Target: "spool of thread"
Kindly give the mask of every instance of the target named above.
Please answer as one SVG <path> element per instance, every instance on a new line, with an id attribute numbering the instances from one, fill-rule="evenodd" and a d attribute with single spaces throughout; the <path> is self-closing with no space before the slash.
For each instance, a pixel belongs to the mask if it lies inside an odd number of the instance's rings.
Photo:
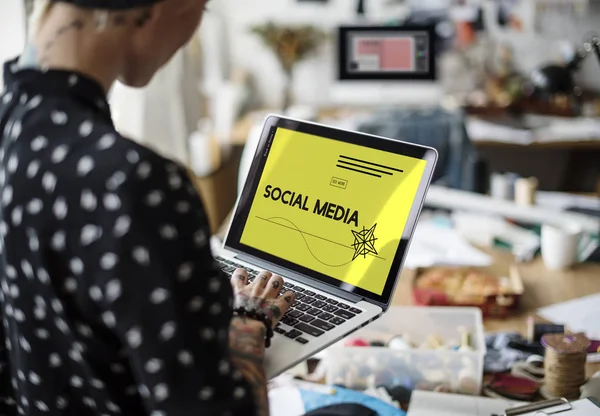
<path id="1" fill-rule="evenodd" d="M 401 336 L 396 336 L 389 340 L 387 345 L 390 349 L 403 351 L 406 350 L 410 350 L 411 348 L 410 344 L 405 340 L 403 336 L 399 335 Z"/>
<path id="2" fill-rule="evenodd" d="M 360 338 L 349 338 L 344 341 L 344 346 L 347 347 L 366 347 L 370 346 L 370 344 L 367 340 Z"/>
<path id="3" fill-rule="evenodd" d="M 517 178 L 514 185 L 515 193 L 514 198 L 516 204 L 523 206 L 531 206 L 535 204 L 535 198 L 538 185 L 538 179 L 531 177 L 533 178 Z"/>
<path id="4" fill-rule="evenodd" d="M 580 397 L 580 388 L 585 382 L 585 367 L 587 355 L 587 351 L 590 345 L 590 340 L 583 334 L 547 334 L 542 337 L 542 344 L 546 349 L 544 365 L 545 375 L 545 384 L 543 388 L 543 395 L 547 398 L 561 398 L 574 399 Z"/>
<path id="5" fill-rule="evenodd" d="M 498 173 L 494 173 L 491 175 L 490 188 L 490 193 L 492 197 L 496 199 L 507 200 L 511 199 L 511 191 L 510 187 L 511 185 L 508 179 L 504 174 Z"/>
<path id="6" fill-rule="evenodd" d="M 471 346 L 471 335 L 469 331 L 464 327 L 459 327 L 458 330 L 460 334 L 461 337 L 460 346 L 458 350 L 463 352 L 468 351 L 473 351 L 473 348 Z"/>
<path id="7" fill-rule="evenodd" d="M 535 318 L 532 316 L 528 316 L 526 322 L 526 334 L 527 340 L 530 344 L 534 341 L 535 331 Z"/>
<path id="8" fill-rule="evenodd" d="M 513 200 L 514 200 L 515 196 L 515 188 L 516 182 L 520 177 L 517 173 L 509 172 L 504 175 L 508 183 L 508 188 L 509 192 L 508 199 Z"/>

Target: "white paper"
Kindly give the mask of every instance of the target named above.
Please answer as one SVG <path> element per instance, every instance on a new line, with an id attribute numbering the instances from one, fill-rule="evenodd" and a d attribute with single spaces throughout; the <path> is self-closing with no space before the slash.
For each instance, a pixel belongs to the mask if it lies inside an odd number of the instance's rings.
<path id="1" fill-rule="evenodd" d="M 597 210 L 600 209 L 600 202 L 597 196 L 574 195 L 567 193 L 543 191 L 538 191 L 536 194 L 536 205 L 553 209 L 560 211 L 563 211 L 569 208 L 575 207 L 593 210 Z"/>
<path id="2" fill-rule="evenodd" d="M 271 416 L 300 416 L 305 414 L 306 412 L 300 392 L 298 388 L 289 386 L 284 386 L 273 389 L 269 391 L 269 407 Z"/>
<path id="3" fill-rule="evenodd" d="M 536 133 L 536 139 L 538 142 L 573 141 L 600 140 L 600 119 L 596 118 L 555 118 L 549 126 L 539 129 Z"/>
<path id="4" fill-rule="evenodd" d="M 297 387 L 284 386 L 269 390 L 269 408 L 271 416 L 301 416 L 306 413 L 302 399 L 300 392 Z"/>
<path id="5" fill-rule="evenodd" d="M 475 141 L 494 141 L 527 145 L 535 142 L 542 143 L 561 141 L 571 141 L 575 142 L 600 140 L 600 118 L 566 118 L 550 117 L 540 118 L 544 123 L 536 123 L 533 121 L 523 128 L 520 128 L 489 121 L 475 117 L 467 117 L 466 127 L 470 137 Z"/>
<path id="6" fill-rule="evenodd" d="M 521 129 L 487 121 L 485 120 L 473 117 L 469 117 L 466 123 L 466 127 L 470 137 L 474 141 L 488 141 L 512 143 L 524 144 L 525 145 L 530 144 L 535 141 L 534 133 L 530 130 L 526 129 Z"/>
<path id="7" fill-rule="evenodd" d="M 501 399 L 495 399 L 472 396 L 432 392 L 415 390 L 412 394 L 407 416 L 489 416 L 494 414 L 503 415 L 506 409 L 519 404 L 519 403 Z"/>
<path id="8" fill-rule="evenodd" d="M 405 268 L 429 267 L 438 265 L 483 267 L 488 266 L 492 263 L 491 257 L 474 247 L 452 229 L 441 227 L 428 220 L 418 223 L 413 237 L 405 264 Z"/>
<path id="9" fill-rule="evenodd" d="M 562 224 L 566 222 L 577 224 L 590 233 L 598 233 L 598 219 L 590 216 L 569 212 L 558 212 L 554 209 L 550 209 L 537 206 L 520 206 L 512 201 L 507 201 L 494 199 L 489 196 L 466 191 L 431 185 L 427 194 L 426 205 L 430 207 L 441 208 L 452 210 L 465 210 L 489 214 L 495 214 L 518 221 L 542 224 Z"/>
<path id="10" fill-rule="evenodd" d="M 495 237 L 509 244 L 512 248 L 512 252 L 517 258 L 525 260 L 531 260 L 540 246 L 540 237 L 535 233 L 524 228 L 515 225 L 507 221 L 502 217 L 498 215 L 491 215 L 483 213 L 456 210 L 451 215 L 452 220 L 458 233 L 474 244 L 478 244 L 488 246 L 493 246 Z"/>
<path id="11" fill-rule="evenodd" d="M 589 339 L 600 339 L 600 293 L 584 297 L 561 303 L 538 309 L 538 315 L 554 323 L 566 325 L 571 332 L 584 332 Z"/>

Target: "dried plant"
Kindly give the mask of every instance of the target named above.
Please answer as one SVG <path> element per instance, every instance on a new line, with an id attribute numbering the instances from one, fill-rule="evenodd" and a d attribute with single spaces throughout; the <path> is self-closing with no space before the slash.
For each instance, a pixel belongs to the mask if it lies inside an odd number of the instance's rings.
<path id="1" fill-rule="evenodd" d="M 284 90 L 283 105 L 283 110 L 285 110 L 292 104 L 292 80 L 293 70 L 296 64 L 305 59 L 311 54 L 316 51 L 321 44 L 326 38 L 325 32 L 311 25 L 289 26 L 275 24 L 270 22 L 265 24 L 255 26 L 250 30 L 262 39 L 263 43 L 271 49 L 279 62 L 286 76 L 286 85 Z"/>
<path id="2" fill-rule="evenodd" d="M 326 38 L 326 34 L 321 30 L 311 25 L 290 26 L 280 25 L 273 23 L 266 23 L 252 28 L 252 32 L 260 37 L 265 44 L 272 50 L 287 75 L 291 75 L 294 67 L 297 63 L 303 60 L 318 49 L 318 48 Z"/>

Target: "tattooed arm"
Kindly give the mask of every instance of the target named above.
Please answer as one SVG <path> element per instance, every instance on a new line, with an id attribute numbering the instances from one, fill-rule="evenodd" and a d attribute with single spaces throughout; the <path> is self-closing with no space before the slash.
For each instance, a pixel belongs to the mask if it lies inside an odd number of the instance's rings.
<path id="1" fill-rule="evenodd" d="M 267 382 L 264 368 L 265 336 L 265 327 L 263 323 L 239 317 L 234 317 L 231 323 L 229 333 L 230 358 L 232 363 L 242 374 L 248 382 L 253 390 L 256 404 L 256 416 L 265 416 L 269 414 L 268 408 L 267 387 Z"/>
<path id="2" fill-rule="evenodd" d="M 243 375 L 252 387 L 255 398 L 257 416 L 269 416 L 267 389 L 267 381 L 264 369 L 264 358 L 266 329 L 263 323 L 258 321 L 241 317 L 234 317 L 230 325 L 229 337 L 230 355 L 232 363 Z M 283 279 L 279 276 L 266 272 L 261 272 L 251 284 L 246 283 L 248 278 L 245 270 L 237 269 L 232 278 L 235 294 L 234 307 L 263 312 L 270 319 L 274 327 L 294 301 L 294 294 L 288 291 L 279 298 L 279 293 L 283 284 Z"/>
<path id="3" fill-rule="evenodd" d="M 139 8 L 133 11 L 114 11 L 105 10 L 98 12 L 84 12 L 80 10 L 76 13 L 70 8 L 58 17 L 54 14 L 52 19 L 47 19 L 52 9 L 50 7 L 45 13 L 45 18 L 35 22 L 36 26 L 31 43 L 27 44 L 18 62 L 20 68 L 47 68 L 51 65 L 65 64 L 64 60 L 65 50 L 75 53 L 72 40 L 76 38 L 81 38 L 82 34 L 96 34 L 108 28 L 136 28 L 143 27 L 151 17 L 150 8 Z M 46 29 L 42 31 L 41 27 L 46 24 L 46 20 L 51 20 Z M 58 62 L 55 55 L 60 56 Z M 71 41 L 64 42 L 71 37 Z"/>

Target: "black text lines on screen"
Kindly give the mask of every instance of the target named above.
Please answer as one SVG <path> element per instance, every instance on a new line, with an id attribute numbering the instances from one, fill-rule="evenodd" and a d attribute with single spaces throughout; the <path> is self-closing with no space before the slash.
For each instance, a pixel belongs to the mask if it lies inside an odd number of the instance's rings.
<path id="1" fill-rule="evenodd" d="M 403 170 L 373 162 L 361 159 L 343 155 L 340 155 L 337 161 L 336 167 L 342 169 L 355 172 L 373 177 L 381 178 L 384 176 L 392 176 L 396 173 L 402 173 Z"/>

